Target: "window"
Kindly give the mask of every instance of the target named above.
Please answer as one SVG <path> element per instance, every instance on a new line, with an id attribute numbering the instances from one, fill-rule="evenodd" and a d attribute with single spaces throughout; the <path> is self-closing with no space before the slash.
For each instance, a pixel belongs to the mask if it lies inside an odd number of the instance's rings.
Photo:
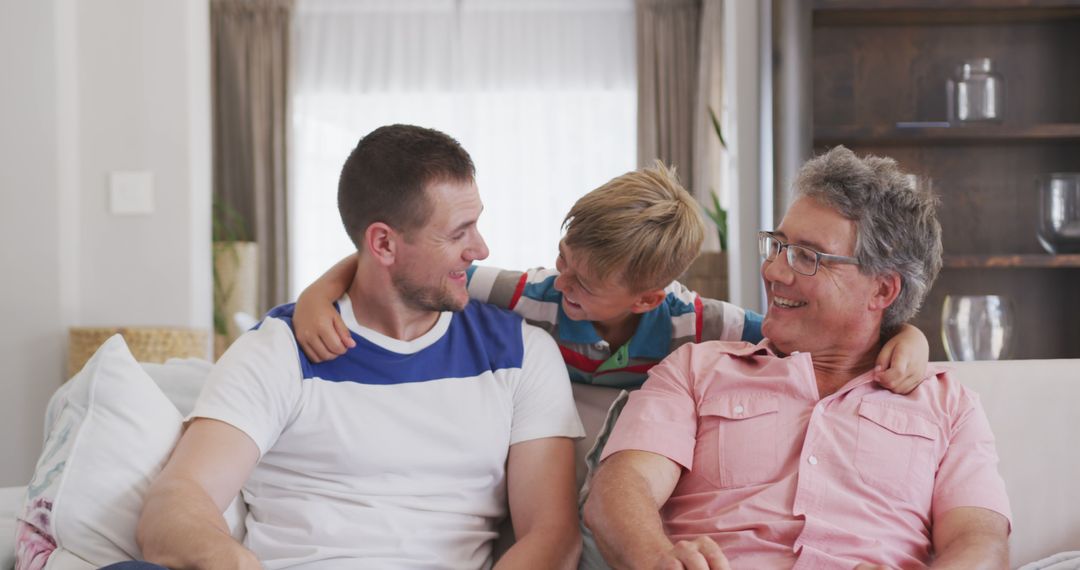
<path id="1" fill-rule="evenodd" d="M 484 264 L 516 269 L 553 265 L 563 217 L 579 196 L 636 166 L 636 90 L 633 0 L 300 0 L 294 21 L 291 174 L 291 285 L 294 295 L 340 258 L 354 250 L 341 224 L 336 205 L 337 180 L 342 164 L 361 136 L 384 124 L 407 123 L 439 129 L 457 138 L 473 157 L 485 210 L 479 226 L 492 252 Z"/>

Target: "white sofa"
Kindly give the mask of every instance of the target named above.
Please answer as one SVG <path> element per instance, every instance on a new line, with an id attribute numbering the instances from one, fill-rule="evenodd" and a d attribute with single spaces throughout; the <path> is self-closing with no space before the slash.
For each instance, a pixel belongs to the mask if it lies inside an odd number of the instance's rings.
<path id="1" fill-rule="evenodd" d="M 1080 444 L 1080 427 L 1076 420 L 1076 410 L 1080 405 L 1080 359 L 1062 360 L 949 363 L 961 380 L 979 394 L 996 436 L 1001 463 L 1000 470 L 1006 482 L 1012 506 L 1014 526 L 1010 540 L 1012 568 L 1062 552 L 1080 550 Z M 588 436 L 578 447 L 579 460 L 583 457 L 603 422 L 607 409 L 619 392 L 613 389 L 575 385 L 574 393 Z M 14 515 L 21 506 L 22 488 L 0 489 L 0 570 L 12 568 Z M 191 398 L 191 387 L 185 387 L 180 397 Z"/>

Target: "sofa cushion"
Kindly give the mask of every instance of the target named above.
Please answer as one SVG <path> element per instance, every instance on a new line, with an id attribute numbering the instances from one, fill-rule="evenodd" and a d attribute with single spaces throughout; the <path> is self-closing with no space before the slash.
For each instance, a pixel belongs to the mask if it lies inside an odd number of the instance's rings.
<path id="1" fill-rule="evenodd" d="M 1005 481 L 1012 511 L 1012 529 L 1010 537 L 1010 559 L 1012 568 L 1057 553 L 1080 550 L 1080 486 L 1076 482 L 1080 467 L 1080 453 L 1076 441 L 1076 409 L 1080 396 L 1080 359 L 957 362 L 948 363 L 958 379 L 978 394 L 996 439 L 1000 473 Z"/>
<path id="2" fill-rule="evenodd" d="M 173 358 L 167 360 L 164 364 L 154 363 L 140 363 L 142 367 L 149 375 L 177 409 L 182 417 L 186 417 L 190 414 L 213 365 L 208 361 L 196 358 Z"/>
<path id="3" fill-rule="evenodd" d="M 49 405 L 46 442 L 27 492 L 26 502 L 17 522 L 16 568 L 37 568 L 57 551 L 97 566 L 140 557 L 134 535 L 143 497 L 153 477 L 159 472 L 181 432 L 182 418 L 180 413 L 131 355 L 122 337 L 116 335 L 103 344 L 80 372 L 55 394 Z"/>

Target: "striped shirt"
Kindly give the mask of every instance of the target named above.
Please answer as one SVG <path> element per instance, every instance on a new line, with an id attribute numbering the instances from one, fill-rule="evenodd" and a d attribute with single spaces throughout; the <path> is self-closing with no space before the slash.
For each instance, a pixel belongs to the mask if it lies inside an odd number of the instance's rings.
<path id="1" fill-rule="evenodd" d="M 565 314 L 561 306 L 562 294 L 553 287 L 558 271 L 553 269 L 535 268 L 526 272 L 510 271 L 473 265 L 468 271 L 470 298 L 509 309 L 525 318 L 528 323 L 545 330 L 556 340 L 573 382 L 624 388 L 637 388 L 644 382 L 650 369 L 674 350 L 687 343 L 715 340 L 757 342 L 761 340 L 761 315 L 722 301 L 704 298 L 675 281 L 665 288 L 666 298 L 658 307 L 642 315 L 635 332 L 629 342 L 613 349 L 596 331 L 591 321 L 574 321 Z"/>
<path id="2" fill-rule="evenodd" d="M 584 435 L 562 364 L 550 337 L 505 310 L 472 301 L 460 312 L 442 312 L 431 330 L 412 340 L 395 339 L 358 324 L 349 295 L 344 295 L 336 304 L 356 346 L 337 359 L 314 364 L 299 350 L 292 327 L 293 304 L 274 308 L 258 328 L 239 337 L 210 373 L 191 417 L 211 418 L 230 424 L 247 435 L 258 446 L 260 458 L 242 489 L 248 509 L 245 544 L 268 570 L 294 568 L 298 570 L 458 568 L 489 569 L 499 522 L 507 517 L 508 451 L 516 443 L 550 437 L 579 438 Z"/>

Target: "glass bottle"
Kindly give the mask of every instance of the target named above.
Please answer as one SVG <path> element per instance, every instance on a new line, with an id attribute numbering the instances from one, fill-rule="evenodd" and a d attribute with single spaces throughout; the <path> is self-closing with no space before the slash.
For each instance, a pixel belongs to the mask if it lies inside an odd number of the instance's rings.
<path id="1" fill-rule="evenodd" d="M 967 60 L 957 69 L 956 75 L 949 83 L 950 119 L 960 123 L 985 122 L 1001 122 L 1003 115 L 1004 86 L 1002 76 L 993 70 L 991 58 L 976 58 Z"/>

